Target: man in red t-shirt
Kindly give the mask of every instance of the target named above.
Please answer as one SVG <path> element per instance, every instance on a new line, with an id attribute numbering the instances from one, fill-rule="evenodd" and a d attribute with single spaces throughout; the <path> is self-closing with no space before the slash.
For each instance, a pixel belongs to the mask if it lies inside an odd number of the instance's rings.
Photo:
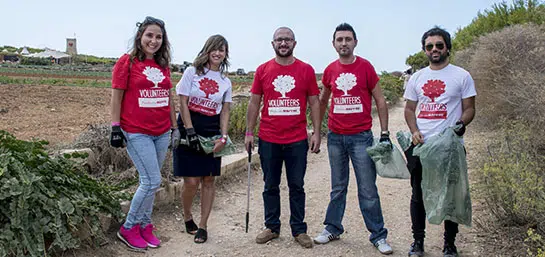
<path id="1" fill-rule="evenodd" d="M 363 58 L 354 55 L 353 51 L 357 44 L 356 32 L 349 24 L 343 23 L 336 28 L 333 37 L 333 45 L 340 58 L 327 66 L 323 74 L 322 81 L 324 87 L 320 96 L 321 106 L 321 118 L 324 115 L 331 95 L 328 123 L 329 130 L 327 143 L 331 172 L 331 197 L 324 222 L 325 228 L 313 241 L 322 245 L 338 238 L 344 231 L 342 223 L 346 202 L 346 197 L 349 180 L 349 158 L 353 164 L 358 187 L 359 206 L 367 228 L 371 233 L 370 241 L 382 254 L 392 254 L 392 249 L 386 241 L 387 231 L 384 224 L 380 201 L 376 185 L 376 171 L 374 163 L 367 153 L 365 149 L 373 144 L 371 107 L 372 97 L 375 101 L 382 131 L 380 141 L 390 142 L 388 128 L 388 111 L 386 102 L 380 88 L 377 84 L 379 78 L 370 62 Z"/>
<path id="2" fill-rule="evenodd" d="M 307 136 L 307 124 L 306 120 L 307 100 L 310 107 L 314 132 L 310 141 L 310 150 L 314 153 L 319 151 L 320 142 L 319 91 L 314 70 L 311 66 L 295 58 L 292 53 L 296 43 L 293 31 L 285 26 L 276 30 L 273 36 L 272 45 L 276 53 L 276 57 L 258 67 L 255 73 L 247 115 L 247 130 L 245 140 L 246 147 L 249 151 L 253 146 L 254 139 L 253 134 L 256 124 L 259 108 L 263 99 L 263 107 L 261 115 L 259 131 L 259 154 L 265 182 L 263 196 L 265 212 L 265 223 L 266 229 L 257 236 L 256 242 L 261 244 L 278 237 L 280 230 L 280 192 L 279 187 L 283 164 L 285 161 L 290 203 L 290 226 L 296 241 L 304 247 L 309 248 L 313 246 L 312 239 L 306 234 L 308 225 L 304 222 L 305 208 L 304 178 L 307 162 L 307 154 L 309 147 Z"/>

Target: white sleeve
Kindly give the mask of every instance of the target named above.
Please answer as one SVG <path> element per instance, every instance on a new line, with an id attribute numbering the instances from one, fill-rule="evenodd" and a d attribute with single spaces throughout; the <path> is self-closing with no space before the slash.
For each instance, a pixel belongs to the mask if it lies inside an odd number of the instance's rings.
<path id="1" fill-rule="evenodd" d="M 470 98 L 471 97 L 476 96 L 477 93 L 476 92 L 474 81 L 469 73 L 468 73 L 463 82 L 462 89 L 462 99 Z"/>
<path id="2" fill-rule="evenodd" d="M 176 91 L 177 95 L 181 95 L 188 96 L 190 95 L 191 88 L 195 72 L 195 68 L 193 67 L 188 67 L 184 72 L 181 79 L 180 80 L 176 86 Z"/>
<path id="3" fill-rule="evenodd" d="M 232 103 L 232 86 L 231 81 L 227 78 L 226 78 L 227 80 L 228 88 L 225 93 L 223 98 L 223 102 L 227 102 Z"/>
<path id="4" fill-rule="evenodd" d="M 417 102 L 418 100 L 418 95 L 416 91 L 416 75 L 415 77 L 414 75 L 410 77 L 406 85 L 405 91 L 403 97 L 408 100 Z"/>

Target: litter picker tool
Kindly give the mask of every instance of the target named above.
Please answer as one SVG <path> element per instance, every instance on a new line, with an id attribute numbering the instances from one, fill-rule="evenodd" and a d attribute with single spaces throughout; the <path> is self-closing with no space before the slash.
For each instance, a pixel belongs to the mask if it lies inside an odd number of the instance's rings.
<path id="1" fill-rule="evenodd" d="M 247 202 L 246 215 L 245 219 L 246 221 L 246 225 L 245 229 L 246 233 L 248 233 L 249 217 L 249 210 L 250 196 L 251 178 L 251 160 L 252 152 L 251 147 L 252 146 L 248 147 L 248 171 L 247 198 Z"/>

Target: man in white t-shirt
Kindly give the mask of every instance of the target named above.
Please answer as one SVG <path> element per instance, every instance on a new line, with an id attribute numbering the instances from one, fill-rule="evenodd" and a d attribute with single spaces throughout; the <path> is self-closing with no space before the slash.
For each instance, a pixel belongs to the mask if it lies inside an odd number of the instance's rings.
<path id="1" fill-rule="evenodd" d="M 452 45 L 450 35 L 446 30 L 435 27 L 425 33 L 421 39 L 422 47 L 430 62 L 429 66 L 414 73 L 408 81 L 404 95 L 406 100 L 405 113 L 405 119 L 412 134 L 412 145 L 405 153 L 407 160 L 407 166 L 411 174 L 412 194 L 410 208 L 414 241 L 409 252 L 409 256 L 424 256 L 424 244 L 426 217 L 422 195 L 421 183 L 422 179 L 422 168 L 419 157 L 411 156 L 415 145 L 425 143 L 428 138 L 439 133 L 446 128 L 458 125 L 462 125 L 455 131 L 460 137 L 464 134 L 467 125 L 473 120 L 475 113 L 475 100 L 476 92 L 474 82 L 469 72 L 457 66 L 449 64 L 449 56 Z M 454 243 L 458 228 L 458 224 L 449 220 L 445 220 L 444 246 L 443 251 L 445 257 L 457 256 L 457 250 Z"/>

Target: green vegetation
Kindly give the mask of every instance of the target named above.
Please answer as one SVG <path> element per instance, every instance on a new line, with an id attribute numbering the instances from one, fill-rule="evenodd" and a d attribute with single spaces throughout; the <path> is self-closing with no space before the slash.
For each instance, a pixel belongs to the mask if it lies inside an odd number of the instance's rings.
<path id="1" fill-rule="evenodd" d="M 102 232 L 99 214 L 110 214 L 118 220 L 123 216 L 118 199 L 111 189 L 86 175 L 82 168 L 76 165 L 70 158 L 85 158 L 86 156 L 75 154 L 54 158 L 49 156 L 44 147 L 48 143 L 43 141 L 26 141 L 18 140 L 8 132 L 0 130 L 0 186 L 0 242 L 0 256 L 45 256 L 58 251 L 76 248 L 81 244 L 77 234 L 87 230 L 95 238 L 101 237 Z"/>
<path id="2" fill-rule="evenodd" d="M 428 58 L 423 51 L 421 51 L 419 52 L 409 56 L 406 60 L 406 64 L 410 66 L 415 71 L 423 68 L 427 66 L 428 66 L 429 62 Z"/>
<path id="3" fill-rule="evenodd" d="M 49 75 L 61 76 L 68 77 L 92 77 L 110 79 L 111 77 L 111 72 L 101 71 L 97 71 L 81 70 L 77 68 L 73 69 L 43 69 L 43 67 L 35 66 L 20 65 L 18 66 L 12 66 L 0 67 L 0 74 L 10 73 L 20 75 L 39 75 L 45 77 Z"/>
<path id="4" fill-rule="evenodd" d="M 103 65 L 112 66 L 117 62 L 117 58 L 95 57 L 97 56 L 79 54 L 77 56 L 73 58 L 73 64 L 78 64 L 99 65 Z"/>
<path id="5" fill-rule="evenodd" d="M 511 6 L 505 2 L 494 4 L 490 10 L 486 10 L 482 13 L 479 12 L 473 20 L 468 26 L 458 29 L 454 35 L 452 41 L 453 48 L 450 55 L 455 55 L 457 51 L 465 49 L 479 37 L 495 31 L 500 30 L 508 26 L 512 26 L 518 24 L 524 24 L 528 23 L 541 24 L 545 21 L 545 5 L 542 1 L 536 0 L 514 0 Z M 410 55 L 406 60 L 406 64 L 414 68 L 418 69 L 428 66 L 428 61 L 423 51 Z"/>
<path id="6" fill-rule="evenodd" d="M 0 84 L 5 84 L 28 85 L 45 85 L 68 86 L 95 87 L 107 87 L 105 88 L 111 87 L 111 82 L 107 80 L 101 80 L 79 79 L 75 79 L 53 78 L 38 78 L 36 77 L 22 78 L 3 76 L 0 75 Z"/>
<path id="7" fill-rule="evenodd" d="M 380 86 L 386 99 L 389 103 L 393 104 L 397 103 L 402 96 L 404 92 L 403 85 L 403 81 L 398 77 L 386 72 L 382 72 L 378 85 Z"/>
<path id="8" fill-rule="evenodd" d="M 509 26 L 499 31 L 490 33 L 475 40 L 470 47 L 456 54 L 456 62 L 470 72 L 474 78 L 478 94 L 476 103 L 478 115 L 472 126 L 492 134 L 493 138 L 487 146 L 488 156 L 479 156 L 476 176 L 480 182 L 477 186 L 477 196 L 485 201 L 491 220 L 487 220 L 483 227 L 488 231 L 487 235 L 498 235 L 497 240 L 510 240 L 519 242 L 526 238 L 525 245 L 517 244 L 508 244 L 515 253 L 526 252 L 543 256 L 545 243 L 542 239 L 545 235 L 545 161 L 545 144 L 543 140 L 545 136 L 545 92 L 542 85 L 545 80 L 545 52 L 542 48 L 545 44 L 545 25 L 526 24 Z M 527 233 L 532 228 L 532 235 Z"/>
<path id="9" fill-rule="evenodd" d="M 453 50 L 456 51 L 461 50 L 466 48 L 480 36 L 503 29 L 505 27 L 517 24 L 524 24 L 528 23 L 541 24 L 545 21 L 545 4 L 537 0 L 515 0 L 511 6 L 504 2 L 493 5 L 491 10 L 485 10 L 484 13 L 478 13 L 476 18 L 467 26 L 457 31 L 453 40 Z"/>

